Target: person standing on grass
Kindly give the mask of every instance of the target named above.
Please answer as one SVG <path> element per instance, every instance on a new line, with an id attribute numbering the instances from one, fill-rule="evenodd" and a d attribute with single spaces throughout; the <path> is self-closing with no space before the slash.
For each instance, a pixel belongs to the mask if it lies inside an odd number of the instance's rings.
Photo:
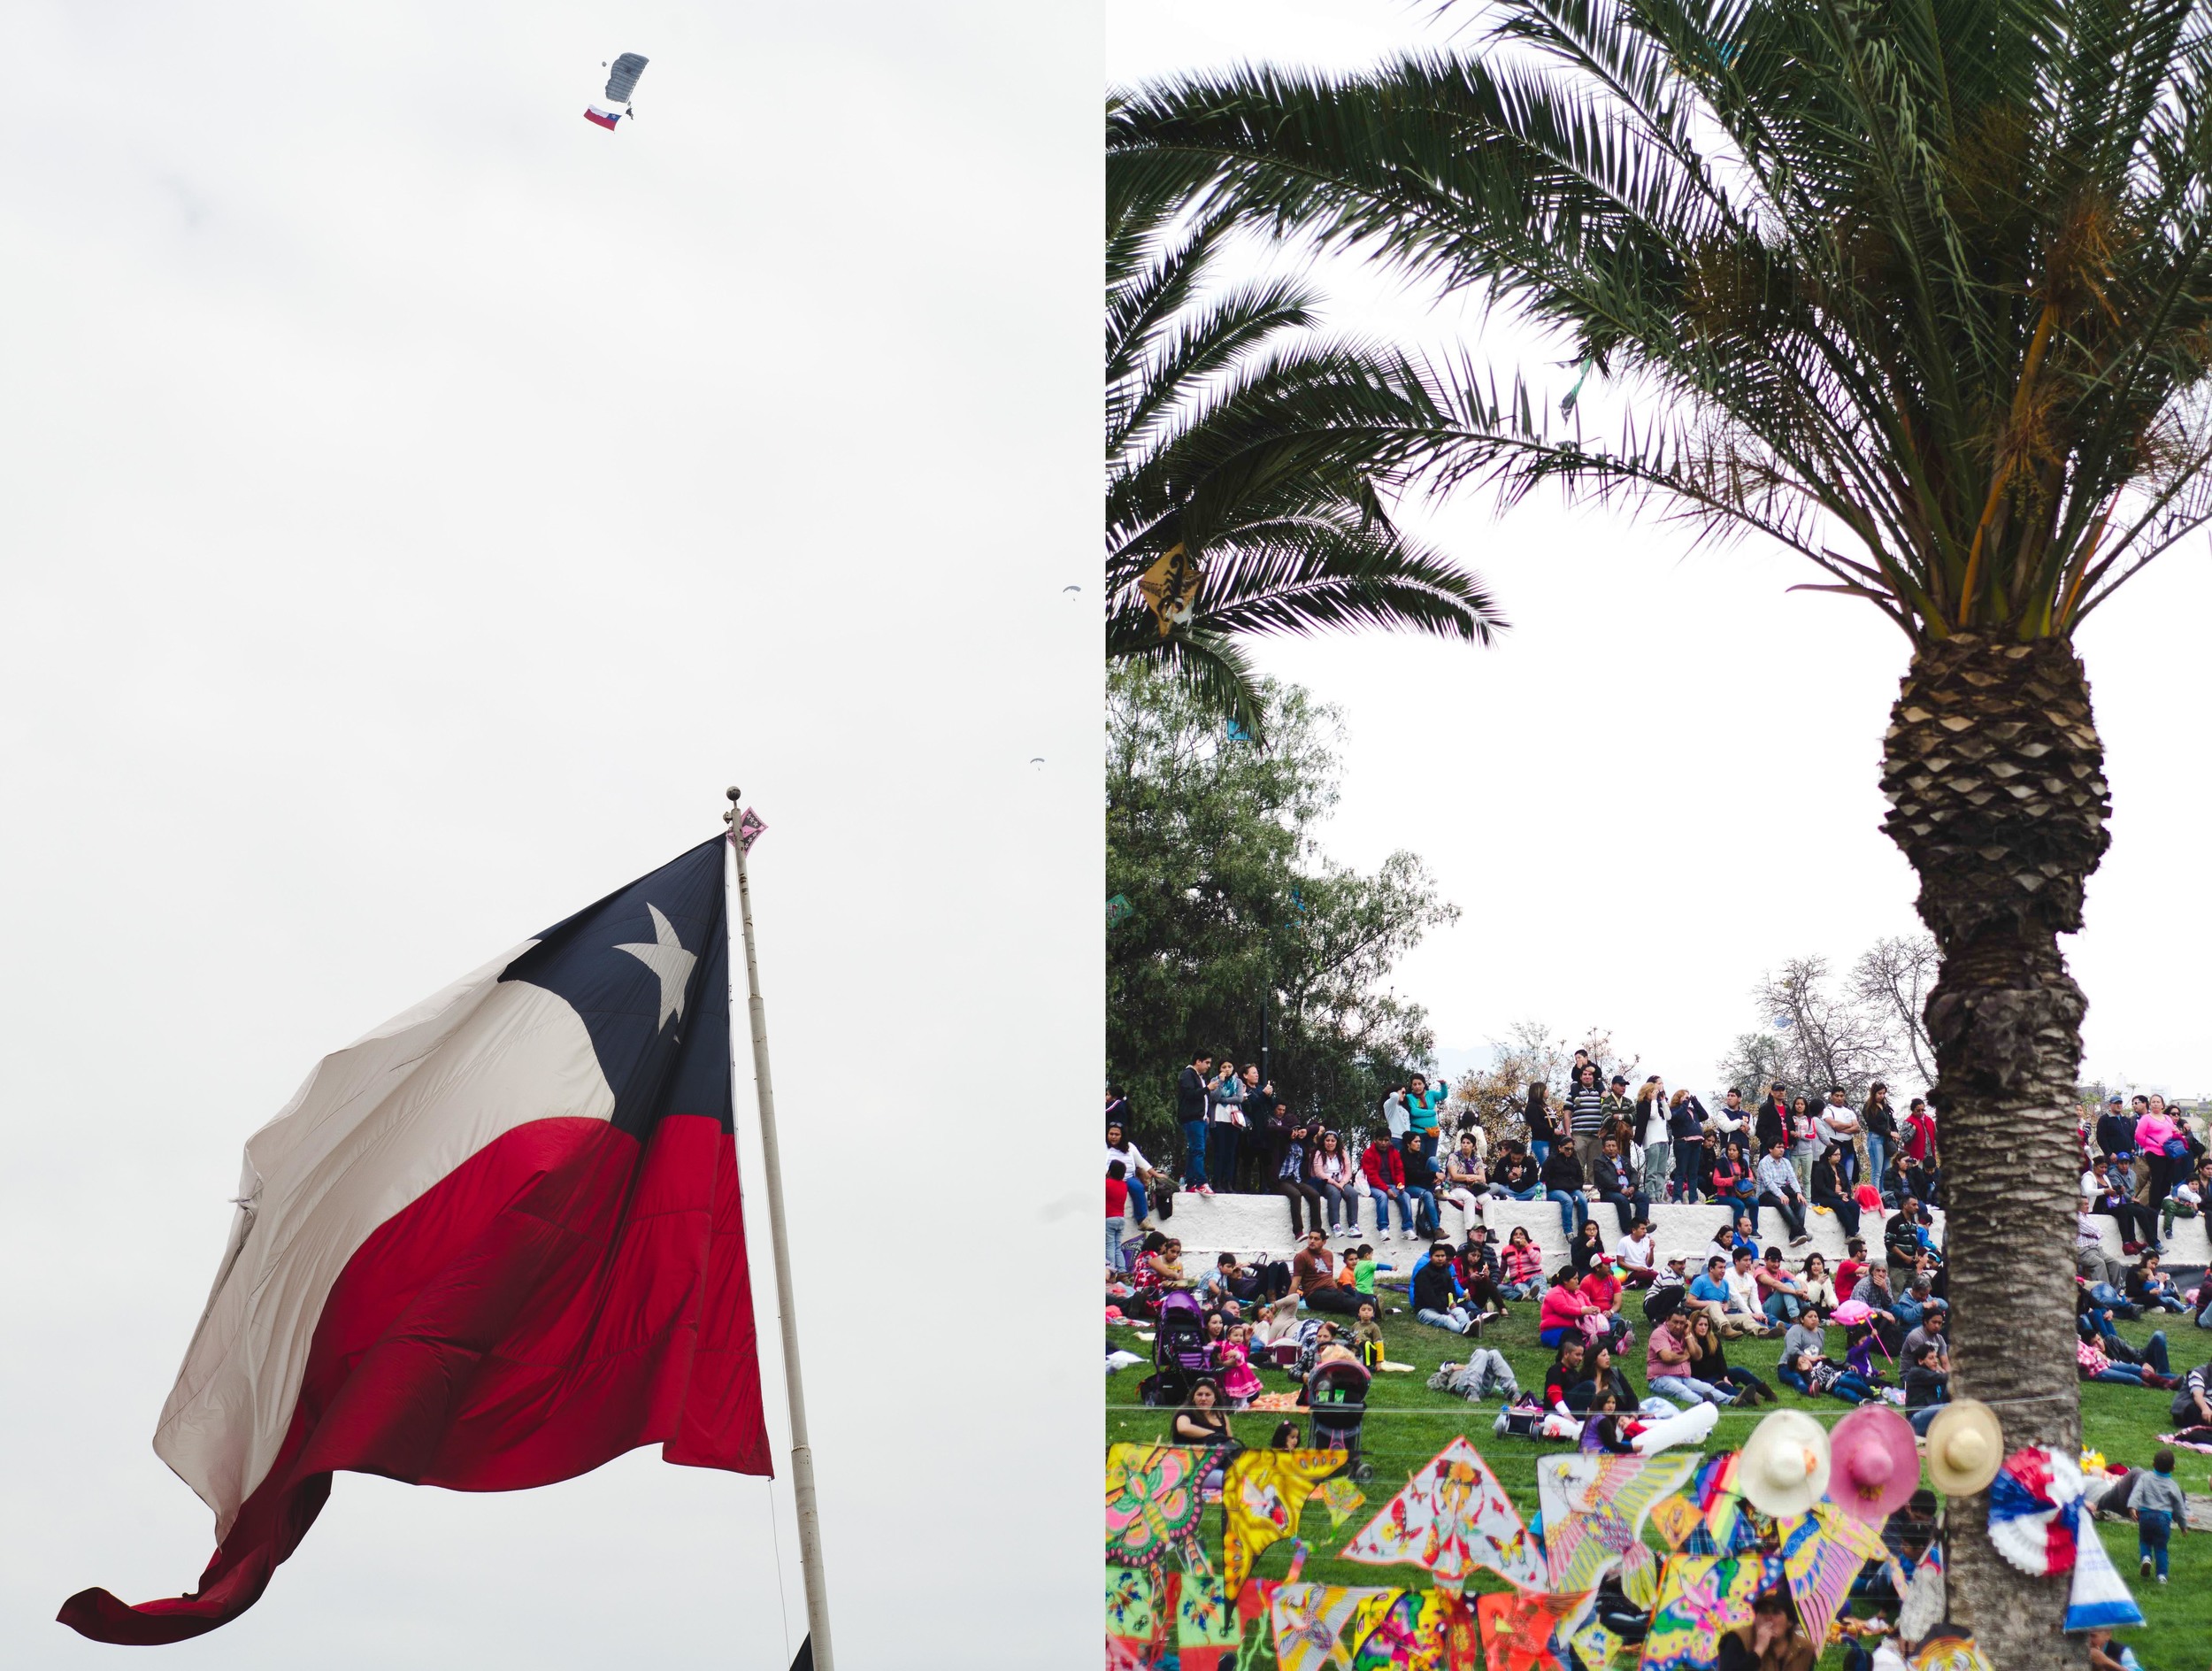
<path id="1" fill-rule="evenodd" d="M 2143 1577 L 2154 1576 L 2160 1585 L 2168 1582 L 2168 1547 L 2170 1534 L 2187 1531 L 2185 1496 L 2173 1477 L 2176 1459 L 2172 1450 L 2162 1447 L 2154 1453 L 2152 1469 L 2137 1472 L 2128 1497 L 2128 1505 L 2138 1521 L 2139 1570 Z"/>
<path id="2" fill-rule="evenodd" d="M 1759 1205 L 1772 1208 L 1781 1215 L 1791 1234 L 1790 1246 L 1804 1245 L 1809 1239 L 1806 1228 L 1805 1201 L 1798 1187 L 1795 1170 L 1786 1156 L 1786 1144 L 1778 1137 L 1768 1144 L 1765 1157 L 1757 1164 L 1756 1175 Z"/>
<path id="3" fill-rule="evenodd" d="M 1176 1113 L 1184 1143 L 1183 1182 L 1194 1195 L 1211 1196 L 1212 1190 L 1208 1187 L 1206 1163 L 1210 1095 L 1208 1077 L 1213 1059 L 1210 1054 L 1202 1051 L 1179 1074 Z"/>
<path id="4" fill-rule="evenodd" d="M 1126 1184 L 1129 1216 L 1139 1229 L 1144 1228 L 1144 1221 L 1149 1215 L 1149 1199 L 1147 1192 L 1157 1175 L 1137 1146 L 1125 1135 L 1125 1118 L 1110 1113 L 1106 1127 L 1107 1162 L 1121 1161 Z M 1125 1110 L 1127 1105 L 1116 1090 L 1110 1090 L 1110 1110 L 1117 1106 Z"/>
<path id="5" fill-rule="evenodd" d="M 1123 1161 L 1110 1159 L 1106 1167 L 1105 1204 L 1105 1241 L 1107 1270 L 1118 1274 L 1125 1272 L 1122 1246 L 1125 1228 L 1129 1189 L 1126 1181 L 1127 1168 Z"/>

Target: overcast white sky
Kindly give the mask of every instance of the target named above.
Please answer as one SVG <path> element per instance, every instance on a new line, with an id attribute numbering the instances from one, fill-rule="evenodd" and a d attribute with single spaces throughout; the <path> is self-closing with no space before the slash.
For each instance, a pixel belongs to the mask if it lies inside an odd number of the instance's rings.
<path id="1" fill-rule="evenodd" d="M 1532 500 L 1501 520 L 1473 495 L 1412 520 L 1493 584 L 1515 628 L 1491 651 L 1384 635 L 1263 646 L 1259 663 L 1339 705 L 1348 729 L 1343 802 L 1325 840 L 1337 857 L 1367 866 L 1399 846 L 1424 856 L 1464 917 L 1407 959 L 1400 989 L 1430 1008 L 1440 1046 L 1476 1047 L 1524 1017 L 1565 1033 L 1599 1025 L 1671 1082 L 1707 1086 L 1732 1036 L 1756 1023 L 1746 990 L 1763 968 L 1816 952 L 1845 966 L 1875 937 L 1916 930 L 1912 873 L 1879 828 L 1878 747 L 1909 651 L 1902 635 L 1863 604 L 1784 589 L 1824 577 L 1786 552 L 1745 545 L 1691 552 L 1677 532 L 1611 511 L 1564 512 L 1555 498 Z M 2169 554 L 2091 621 L 2082 635 L 2115 796 L 2112 847 L 2089 892 L 2087 928 L 2068 951 L 2088 997 L 2087 1069 L 2108 1077 L 2193 1093 L 2212 1089 L 2200 950 L 2212 930 L 2212 901 L 2199 883 L 2212 792 L 2204 770 L 2200 623 L 2212 614 L 2212 561 L 2201 535 Z M 1397 0 L 1129 0 L 1108 12 L 1108 79 L 1118 84 L 1248 58 L 1352 70 L 1409 46 L 1448 38 L 1432 5 Z M 1483 321 L 1462 303 L 1410 296 L 1335 264 L 1316 275 L 1333 295 L 1333 327 L 1476 350 L 1508 375 L 1518 366 L 1564 393 L 1566 350 Z M 1605 410 L 1594 379 L 1586 410 Z"/>
<path id="2" fill-rule="evenodd" d="M 0 1656 L 14 1667 L 114 1662 L 50 1621 L 65 1595 L 99 1582 L 135 1601 L 188 1589 L 211 1550 L 210 1516 L 148 1444 L 227 1230 L 240 1148 L 324 1052 L 718 829 L 724 784 L 739 782 L 772 827 L 754 861 L 839 1650 L 849 1667 L 1025 1667 L 1053 1636 L 1094 1645 L 1098 1383 L 1091 1312 L 1042 1309 L 963 1276 L 942 1232 L 987 1201 L 1021 1221 L 1041 1268 L 1085 1269 L 1095 1255 L 1094 1131 L 1053 1098 L 1101 1056 L 1097 464 L 1098 36 L 1085 10 L 1010 4 L 198 5 L 31 3 L 11 8 L 0 227 L 10 261 L 0 326 L 0 499 L 7 507 L 0 746 L 10 814 L 0 829 L 0 1086 L 10 1162 L 0 1176 Z M 466 1497 L 346 1475 L 310 1538 L 244 1620 L 162 1657 L 176 1666 L 784 1664 L 761 1486 L 642 1452 L 578 1482 L 514 1496 Z M 607 135 L 580 114 L 618 50 L 649 54 L 636 123 Z"/>

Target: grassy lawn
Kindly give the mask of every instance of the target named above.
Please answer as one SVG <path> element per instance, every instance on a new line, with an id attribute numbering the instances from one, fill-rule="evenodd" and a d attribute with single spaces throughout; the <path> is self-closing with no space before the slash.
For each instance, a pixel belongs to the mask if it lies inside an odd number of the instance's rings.
<path id="1" fill-rule="evenodd" d="M 1310 1552 L 1303 1571 L 1308 1580 L 1356 1585 L 1419 1582 L 1419 1573 L 1342 1561 L 1335 1553 L 1409 1475 L 1455 1435 L 1466 1434 L 1526 1514 L 1536 1512 L 1535 1458 L 1562 1446 L 1496 1436 L 1490 1430 L 1497 1405 L 1471 1404 L 1427 1389 L 1426 1379 L 1441 1361 L 1464 1359 L 1463 1342 L 1411 1321 L 1402 1309 L 1383 1320 L 1389 1358 L 1417 1366 L 1414 1374 L 1382 1373 L 1376 1375 L 1362 1439 L 1375 1477 L 1365 1489 L 1369 1505 L 1336 1529 L 1318 1500 L 1309 1501 L 1300 1531 Z M 2212 1536 L 2194 1532 L 2173 1538 L 2170 1582 L 2164 1586 L 2137 1579 L 2134 1527 L 2108 1522 L 2101 1528 L 2114 1561 L 2136 1593 L 2148 1623 L 2124 1636 L 2147 1671 L 2205 1671 L 2212 1663 Z M 2083 1390 L 2085 1443 L 2117 1463 L 2147 1467 L 2157 1434 L 2167 1427 L 2168 1394 L 2111 1384 L 2087 1384 Z M 1148 1371 L 1133 1367 L 1108 1378 L 1107 1439 L 1158 1443 L 1167 1438 L 1167 1412 L 1141 1407 L 1137 1388 Z M 1535 1342 L 1537 1306 L 1526 1302 L 1488 1328 L 1481 1344 L 1504 1352 L 1523 1388 L 1539 1390 L 1552 1354 Z M 1838 1399 L 1800 1399 L 1774 1377 L 1778 1342 L 1745 1340 L 1728 1343 L 1730 1360 L 1770 1382 L 1784 1403 L 1811 1410 L 1831 1424 L 1848 1408 Z M 2176 1374 L 2212 1354 L 2212 1337 L 2181 1317 L 2167 1332 Z M 1716 1451 L 1740 1445 L 1765 1408 L 1740 1413 L 1724 1411 L 1707 1445 Z M 1233 1418 L 1240 1440 L 1264 1446 L 1284 1414 L 1262 1411 Z M 2192 1495 L 2205 1493 L 2212 1457 L 2185 1452 L 2178 1454 L 2177 1478 Z M 1639 1338 L 1623 1363 L 1640 1388 L 1646 1328 L 1632 1301 L 1625 1308 Z M 1279 1579 L 1291 1558 L 1287 1540 L 1261 1556 L 1257 1575 Z M 1146 1351 L 1127 1328 L 1109 1328 L 1109 1346 Z M 1204 1541 L 1217 1552 L 1221 1535 L 1219 1509 L 1208 1511 Z M 2125 1337 L 2139 1345 L 2156 1325 L 2147 1320 L 2122 1325 Z M 1262 1369 L 1269 1390 L 1289 1389 L 1287 1375 Z M 1841 1665 L 1839 1647 L 1822 1659 L 1823 1671 Z M 1832 1347 L 1840 1351 L 1840 1331 L 1831 1331 Z"/>

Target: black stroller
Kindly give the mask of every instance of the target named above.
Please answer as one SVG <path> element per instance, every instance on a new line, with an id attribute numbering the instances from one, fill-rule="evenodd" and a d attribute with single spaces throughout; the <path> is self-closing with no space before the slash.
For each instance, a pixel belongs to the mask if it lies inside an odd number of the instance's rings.
<path id="1" fill-rule="evenodd" d="M 1155 1374 L 1146 1379 L 1140 1390 L 1143 1402 L 1154 1405 L 1180 1405 L 1188 1397 L 1193 1382 L 1211 1372 L 1211 1353 L 1202 1310 L 1194 1296 L 1182 1290 L 1164 1292 L 1158 1302 L 1154 1354 Z"/>
<path id="2" fill-rule="evenodd" d="M 1349 1476 L 1362 1483 L 1372 1479 L 1371 1469 L 1363 1461 L 1361 1435 L 1371 1375 L 1367 1368 L 1355 1360 L 1336 1359 L 1317 1365 L 1309 1378 L 1301 1399 L 1310 1407 L 1312 1448 L 1345 1451 Z"/>

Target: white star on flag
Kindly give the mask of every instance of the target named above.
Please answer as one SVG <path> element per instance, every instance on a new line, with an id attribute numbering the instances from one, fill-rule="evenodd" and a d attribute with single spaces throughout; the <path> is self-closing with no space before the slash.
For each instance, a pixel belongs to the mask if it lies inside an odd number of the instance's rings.
<path id="1" fill-rule="evenodd" d="M 618 944 L 615 948 L 634 956 L 657 975 L 661 987 L 659 1017 L 656 1029 L 665 1027 L 672 1014 L 680 1019 L 683 1012 L 685 990 L 696 957 L 684 949 L 672 925 L 659 909 L 649 903 L 648 908 L 655 928 L 657 942 Z"/>

